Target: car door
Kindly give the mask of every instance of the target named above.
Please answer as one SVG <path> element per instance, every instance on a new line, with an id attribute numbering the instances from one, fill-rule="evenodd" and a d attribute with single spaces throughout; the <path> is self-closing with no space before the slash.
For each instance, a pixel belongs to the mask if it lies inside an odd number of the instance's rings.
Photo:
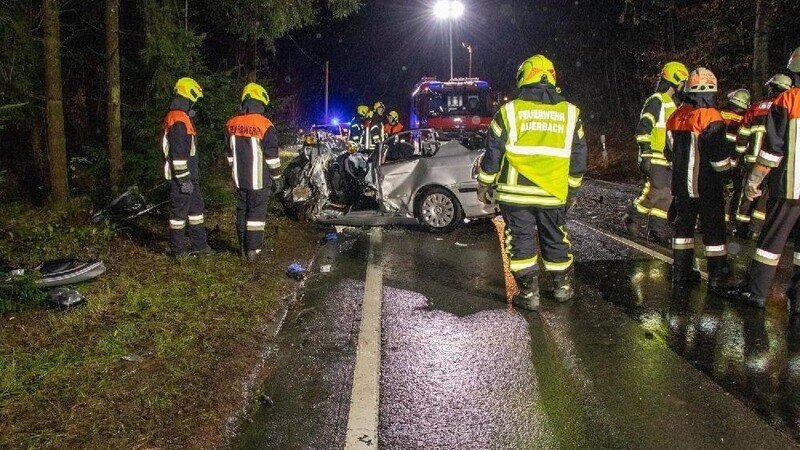
<path id="1" fill-rule="evenodd" d="M 379 170 L 379 177 L 382 197 L 384 201 L 394 205 L 405 213 L 413 213 L 413 200 L 412 195 L 416 191 L 420 164 L 422 160 L 434 154 L 438 148 L 434 129 L 417 129 L 404 131 L 390 137 L 381 146 L 381 162 Z"/>

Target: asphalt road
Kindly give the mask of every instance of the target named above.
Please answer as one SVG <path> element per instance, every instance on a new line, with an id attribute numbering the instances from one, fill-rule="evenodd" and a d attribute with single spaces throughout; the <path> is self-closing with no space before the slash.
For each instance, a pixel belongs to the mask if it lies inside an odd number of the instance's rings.
<path id="1" fill-rule="evenodd" d="M 765 311 L 737 306 L 704 294 L 704 284 L 692 289 L 673 289 L 669 282 L 669 264 L 652 255 L 669 251 L 639 241 L 639 250 L 614 237 L 626 202 L 636 190 L 603 183 L 588 183 L 568 227 L 576 258 L 577 296 L 562 306 L 545 298 L 540 313 L 526 313 L 506 304 L 506 288 L 499 245 L 493 222 L 477 221 L 445 237 L 407 229 L 351 230 L 322 247 L 301 301 L 293 306 L 273 348 L 269 380 L 263 388 L 263 403 L 231 447 L 293 449 L 376 448 L 394 449 L 721 448 L 796 448 L 800 418 L 800 322 L 790 320 L 777 302 Z M 381 321 L 372 326 L 364 313 L 378 301 Z M 359 417 L 376 418 L 374 433 L 354 425 Z M 745 265 L 748 245 L 740 242 L 739 265 Z M 369 389 L 374 389 L 376 402 L 369 402 Z M 369 352 L 370 338 L 380 351 Z M 319 273 L 328 264 L 332 271 Z"/>

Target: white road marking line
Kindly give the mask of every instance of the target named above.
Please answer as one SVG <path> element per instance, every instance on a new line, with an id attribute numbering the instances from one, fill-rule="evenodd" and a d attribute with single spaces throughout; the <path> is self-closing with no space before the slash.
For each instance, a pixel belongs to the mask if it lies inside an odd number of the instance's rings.
<path id="1" fill-rule="evenodd" d="M 377 259 L 377 250 L 381 243 L 381 229 L 376 227 L 370 237 L 370 247 L 365 280 L 364 297 L 353 378 L 353 383 L 344 450 L 367 449 L 378 449 L 379 389 L 379 383 L 381 348 L 381 308 L 383 284 L 382 279 L 382 270 Z"/>
<path id="2" fill-rule="evenodd" d="M 572 222 L 589 229 L 594 232 L 633 248 L 641 252 L 665 262 L 671 266 L 674 262 L 672 258 L 626 238 L 609 233 L 576 219 L 569 219 L 568 224 Z M 707 280 L 709 275 L 706 272 L 700 271 L 701 277 L 702 279 Z"/>

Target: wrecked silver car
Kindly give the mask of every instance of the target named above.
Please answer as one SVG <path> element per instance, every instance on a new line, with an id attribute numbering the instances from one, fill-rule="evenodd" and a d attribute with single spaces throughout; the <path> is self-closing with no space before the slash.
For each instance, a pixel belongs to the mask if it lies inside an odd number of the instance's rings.
<path id="1" fill-rule="evenodd" d="M 369 154 L 326 133 L 319 133 L 305 140 L 298 157 L 291 161 L 284 172 L 285 186 L 278 196 L 288 216 L 297 220 L 303 219 L 326 224 L 353 226 L 376 226 L 394 224 L 420 224 L 429 231 L 444 233 L 452 231 L 468 219 L 493 216 L 498 212 L 496 205 L 484 205 L 477 200 L 477 173 L 485 136 L 481 133 L 441 135 L 432 129 L 414 129 L 392 135 Z"/>

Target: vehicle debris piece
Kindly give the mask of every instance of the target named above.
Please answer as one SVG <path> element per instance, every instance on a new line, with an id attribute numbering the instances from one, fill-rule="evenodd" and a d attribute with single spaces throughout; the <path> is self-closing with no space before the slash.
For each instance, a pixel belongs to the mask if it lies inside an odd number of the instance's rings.
<path id="1" fill-rule="evenodd" d="M 85 304 L 87 299 L 77 291 L 66 287 L 57 287 L 47 292 L 46 297 L 46 301 L 48 305 L 63 311 L 76 308 Z"/>

